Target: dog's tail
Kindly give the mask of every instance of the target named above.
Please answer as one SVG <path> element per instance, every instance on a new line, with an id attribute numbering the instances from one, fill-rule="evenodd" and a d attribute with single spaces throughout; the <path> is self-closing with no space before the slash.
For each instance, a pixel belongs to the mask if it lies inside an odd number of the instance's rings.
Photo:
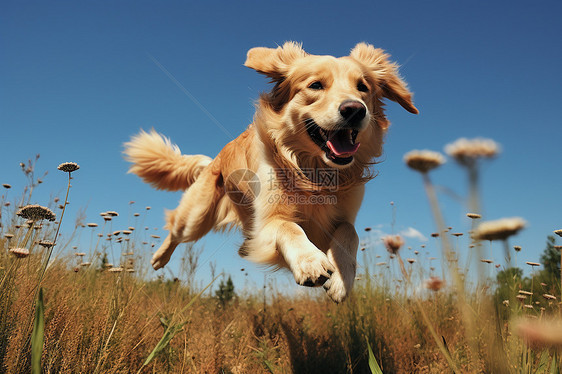
<path id="1" fill-rule="evenodd" d="M 153 129 L 148 133 L 143 130 L 126 143 L 124 152 L 126 160 L 134 164 L 130 167 L 129 172 L 137 175 L 157 189 L 174 191 L 187 189 L 197 178 L 201 172 L 212 160 L 210 157 L 202 155 L 182 155 L 178 146 L 171 143 L 169 139 L 159 134 Z"/>

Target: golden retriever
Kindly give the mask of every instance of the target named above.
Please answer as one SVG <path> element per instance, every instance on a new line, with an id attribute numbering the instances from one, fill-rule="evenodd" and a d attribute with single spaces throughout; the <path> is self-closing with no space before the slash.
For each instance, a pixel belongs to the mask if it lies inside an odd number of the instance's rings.
<path id="1" fill-rule="evenodd" d="M 132 164 L 130 171 L 158 189 L 186 190 L 176 210 L 167 212 L 166 225 L 169 234 L 151 260 L 155 270 L 166 265 L 177 244 L 198 240 L 212 229 L 221 230 L 235 226 L 242 230 L 244 241 L 239 251 L 240 255 L 257 263 L 290 270 L 298 284 L 308 286 L 323 286 L 331 299 L 341 303 L 350 292 L 355 278 L 358 237 L 353 225 L 364 194 L 364 183 L 373 177 L 370 167 L 382 151 L 383 138 L 389 125 L 384 113 L 382 100 L 386 98 L 396 102 L 411 113 L 419 113 L 412 101 L 412 94 L 398 74 L 397 67 L 382 50 L 365 43 L 356 44 L 349 56 L 339 58 L 307 54 L 298 43 L 288 42 L 277 48 L 253 48 L 248 53 L 245 65 L 270 78 L 274 86 L 271 92 L 262 94 L 257 102 L 254 120 L 241 135 L 226 145 L 214 159 L 201 155 L 182 155 L 177 147 L 153 130 L 149 133 L 142 131 L 125 144 L 125 155 Z"/>

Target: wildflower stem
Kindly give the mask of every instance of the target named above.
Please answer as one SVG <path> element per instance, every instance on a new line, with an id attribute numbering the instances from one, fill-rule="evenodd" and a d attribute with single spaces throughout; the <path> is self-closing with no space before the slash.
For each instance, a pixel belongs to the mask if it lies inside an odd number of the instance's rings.
<path id="1" fill-rule="evenodd" d="M 477 166 L 476 161 L 475 161 L 467 166 L 469 178 L 469 210 L 474 213 L 480 214 L 481 212 L 480 202 L 479 195 L 479 175 Z"/>
<path id="2" fill-rule="evenodd" d="M 438 230 L 441 237 L 441 244 L 444 257 L 450 262 L 452 259 L 451 246 L 448 235 L 446 235 L 444 219 L 440 210 L 434 187 L 427 173 L 422 173 L 426 194 L 428 198 L 434 219 L 437 225 Z M 460 278 L 454 266 L 450 266 L 451 270 L 453 270 L 453 274 L 457 290 L 461 290 Z"/>
<path id="3" fill-rule="evenodd" d="M 49 248 L 49 252 L 39 279 L 38 287 L 40 285 L 43 279 L 50 260 L 52 254 L 57 241 L 62 222 L 68 201 L 69 192 L 71 185 L 71 174 L 69 171 L 68 176 L 68 182 L 67 189 L 63 206 L 61 214 L 55 235 L 53 241 L 53 245 Z"/>
<path id="4" fill-rule="evenodd" d="M 507 265 L 507 268 L 511 268 L 513 267 L 511 257 L 509 245 L 507 239 L 503 239 L 505 240 L 502 240 L 504 247 L 504 252 Z"/>
<path id="5" fill-rule="evenodd" d="M 29 241 L 29 239 L 33 230 L 34 224 L 35 226 L 35 221 L 32 221 L 32 222 L 29 226 L 28 230 L 25 235 L 23 241 L 21 245 L 21 247 L 26 247 Z"/>
<path id="6" fill-rule="evenodd" d="M 464 283 L 459 273 L 458 268 L 452 257 L 450 240 L 447 234 L 444 220 L 442 215 L 434 188 L 428 173 L 421 173 L 423 178 L 424 186 L 430 205 L 434 219 L 441 237 L 441 243 L 443 256 L 447 259 L 455 290 L 459 301 L 459 305 L 468 334 L 469 356 L 477 354 L 478 348 L 476 343 L 475 324 L 466 299 Z M 476 362 L 473 358 L 470 362 Z"/>
<path id="7" fill-rule="evenodd" d="M 410 276 L 406 270 L 404 263 L 399 253 L 397 251 L 396 256 L 397 256 L 401 271 L 405 281 L 409 284 L 410 282 Z"/>

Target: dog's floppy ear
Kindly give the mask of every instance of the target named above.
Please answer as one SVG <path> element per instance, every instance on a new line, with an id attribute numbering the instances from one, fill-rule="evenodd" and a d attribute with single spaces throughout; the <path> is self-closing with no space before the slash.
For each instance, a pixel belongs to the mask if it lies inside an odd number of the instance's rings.
<path id="1" fill-rule="evenodd" d="M 253 69 L 271 78 L 275 81 L 283 80 L 288 71 L 291 64 L 297 59 L 306 56 L 306 52 L 302 49 L 301 45 L 295 42 L 285 42 L 283 46 L 275 49 L 260 47 L 253 48 L 248 51 L 245 66 Z"/>
<path id="2" fill-rule="evenodd" d="M 412 98 L 412 94 L 408 89 L 406 83 L 402 80 L 398 74 L 398 65 L 389 61 L 389 55 L 385 53 L 382 49 L 376 48 L 369 44 L 363 43 L 359 43 L 351 51 L 350 56 L 364 65 L 370 70 L 381 83 L 381 88 L 383 92 L 383 96 L 400 104 L 405 109 L 411 113 L 418 114 L 418 109 L 413 105 Z"/>

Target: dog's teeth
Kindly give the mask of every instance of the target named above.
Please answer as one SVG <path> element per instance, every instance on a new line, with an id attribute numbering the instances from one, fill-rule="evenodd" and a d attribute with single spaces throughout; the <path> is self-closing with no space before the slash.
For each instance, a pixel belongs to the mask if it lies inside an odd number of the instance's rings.
<path id="1" fill-rule="evenodd" d="M 325 130 L 319 129 L 319 132 L 324 141 L 327 141 L 328 140 L 325 132 L 323 131 Z"/>
<path id="2" fill-rule="evenodd" d="M 348 133 L 349 137 L 349 142 L 352 144 L 354 144 L 354 141 L 353 136 L 351 131 Z"/>

